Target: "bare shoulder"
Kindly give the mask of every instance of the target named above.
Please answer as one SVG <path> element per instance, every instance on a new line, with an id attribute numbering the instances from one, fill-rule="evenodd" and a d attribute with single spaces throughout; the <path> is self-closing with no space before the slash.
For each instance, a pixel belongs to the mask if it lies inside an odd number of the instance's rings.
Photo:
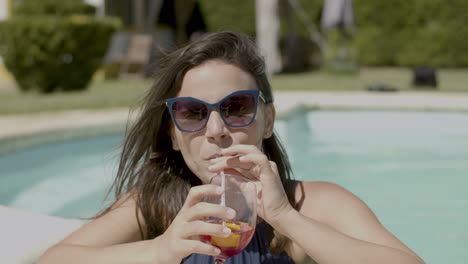
<path id="1" fill-rule="evenodd" d="M 108 210 L 83 226 L 63 240 L 61 243 L 92 246 L 105 246 L 130 242 L 141 240 L 140 231 L 136 214 L 136 202 L 133 196 L 129 194 L 127 194 L 114 203 L 114 205 Z M 141 215 L 139 218 L 142 219 Z"/>
<path id="2" fill-rule="evenodd" d="M 353 229 L 357 227 L 353 223 L 352 218 L 366 219 L 377 225 L 380 225 L 375 215 L 365 203 L 354 194 L 341 186 L 330 182 L 320 181 L 309 181 L 305 182 L 298 182 L 296 189 L 296 198 L 299 203 L 301 213 L 305 215 L 340 229 L 348 226 Z"/>
<path id="3" fill-rule="evenodd" d="M 300 211 L 305 210 L 304 213 L 308 213 L 309 209 L 315 209 L 313 210 L 315 217 L 319 217 L 319 214 L 326 212 L 330 207 L 330 202 L 334 203 L 338 199 L 344 199 L 346 195 L 349 195 L 347 190 L 340 186 L 336 184 L 330 182 L 320 181 L 298 181 L 296 185 L 295 192 L 296 201 L 299 203 Z M 329 206 L 325 206 L 327 203 Z"/>

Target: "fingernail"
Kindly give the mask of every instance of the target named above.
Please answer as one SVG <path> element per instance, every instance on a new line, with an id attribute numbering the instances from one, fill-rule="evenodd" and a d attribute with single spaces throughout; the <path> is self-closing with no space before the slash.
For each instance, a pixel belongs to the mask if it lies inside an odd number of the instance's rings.
<path id="1" fill-rule="evenodd" d="M 216 255 L 220 255 L 221 254 L 221 250 L 219 248 L 215 248 L 214 250 L 214 254 Z"/>
<path id="2" fill-rule="evenodd" d="M 227 237 L 231 232 L 231 229 L 226 227 L 223 228 L 223 233 L 226 234 Z"/>
<path id="3" fill-rule="evenodd" d="M 208 165 L 208 170 L 212 170 L 214 167 L 214 165 L 210 165 L 209 167 Z"/>
<path id="4" fill-rule="evenodd" d="M 222 194 L 223 192 L 224 191 L 222 187 L 217 187 L 215 191 L 216 191 L 217 194 Z"/>

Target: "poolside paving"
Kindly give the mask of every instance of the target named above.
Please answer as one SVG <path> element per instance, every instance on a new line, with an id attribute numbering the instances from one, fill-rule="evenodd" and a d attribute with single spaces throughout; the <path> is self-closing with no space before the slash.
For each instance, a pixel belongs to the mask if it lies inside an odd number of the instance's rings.
<path id="1" fill-rule="evenodd" d="M 374 92 L 314 92 L 292 91 L 275 92 L 275 103 L 279 117 L 284 118 L 298 109 L 304 108 L 311 109 L 334 109 L 345 110 L 350 109 L 373 110 L 401 110 L 424 111 L 447 111 L 468 112 L 468 93 L 415 92 L 378 93 Z M 0 141 L 14 137 L 31 135 L 45 132 L 66 130 L 116 124 L 124 124 L 135 116 L 129 117 L 129 109 L 125 108 L 97 110 L 80 110 L 12 115 L 0 115 Z"/>

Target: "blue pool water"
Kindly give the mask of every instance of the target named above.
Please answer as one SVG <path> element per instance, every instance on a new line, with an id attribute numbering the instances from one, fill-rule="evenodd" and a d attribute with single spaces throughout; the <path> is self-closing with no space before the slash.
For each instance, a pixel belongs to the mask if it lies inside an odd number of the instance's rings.
<path id="1" fill-rule="evenodd" d="M 427 263 L 468 263 L 468 114 L 412 112 L 314 111 L 296 115 L 292 120 L 276 122 L 276 129 L 285 144 L 291 159 L 296 178 L 302 180 L 324 180 L 338 183 L 353 192 L 368 204 L 387 228 L 424 258 Z M 5 155 L 0 157 L 0 204 L 41 213 L 65 217 L 86 217 L 95 214 L 103 205 L 102 199 L 115 174 L 121 136 L 105 136 L 44 145 Z"/>

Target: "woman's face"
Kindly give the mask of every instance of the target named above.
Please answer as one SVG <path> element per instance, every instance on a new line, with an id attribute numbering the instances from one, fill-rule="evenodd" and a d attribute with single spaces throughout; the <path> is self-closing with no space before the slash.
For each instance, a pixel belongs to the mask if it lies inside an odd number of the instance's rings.
<path id="1" fill-rule="evenodd" d="M 271 137 L 274 122 L 275 112 L 272 104 L 265 105 L 259 98 L 258 102 L 256 118 L 250 125 L 243 127 L 231 127 L 226 125 L 217 111 L 213 110 L 209 113 L 209 117 L 206 127 L 196 132 L 185 132 L 181 131 L 172 124 L 171 133 L 172 143 L 174 150 L 181 151 L 186 163 L 193 173 L 199 177 L 203 183 L 208 183 L 214 173 L 208 171 L 210 160 L 219 156 L 221 149 L 234 145 L 241 144 L 246 144 L 255 145 L 260 148 L 262 143 L 263 138 Z M 219 60 L 210 60 L 188 71 L 183 80 L 182 85 L 177 97 L 193 97 L 211 104 L 218 102 L 226 96 L 234 92 L 242 90 L 256 90 L 257 86 L 253 77 L 236 66 L 224 62 Z"/>

